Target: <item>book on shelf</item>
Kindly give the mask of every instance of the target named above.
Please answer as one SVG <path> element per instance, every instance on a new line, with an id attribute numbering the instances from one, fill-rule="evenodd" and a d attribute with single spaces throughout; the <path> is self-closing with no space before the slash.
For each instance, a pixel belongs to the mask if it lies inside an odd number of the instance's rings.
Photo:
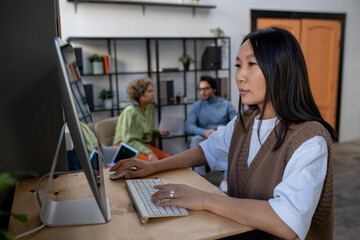
<path id="1" fill-rule="evenodd" d="M 70 62 L 69 65 L 70 70 L 72 74 L 74 81 L 77 81 L 79 79 L 75 70 L 75 68 L 74 64 L 77 64 L 73 62 Z"/>
<path id="2" fill-rule="evenodd" d="M 104 73 L 106 74 L 109 74 L 110 73 L 109 60 L 109 56 L 105 55 L 101 57 L 103 58 Z"/>
<path id="3" fill-rule="evenodd" d="M 221 78 L 220 88 L 221 96 L 222 98 L 229 99 L 228 92 L 228 78 L 226 77 L 222 77 L 224 78 Z"/>
<path id="4" fill-rule="evenodd" d="M 160 68 L 159 67 L 158 72 L 174 72 L 179 71 L 179 68 Z M 153 68 L 153 72 L 157 72 L 157 68 Z"/>
<path id="5" fill-rule="evenodd" d="M 160 101 L 157 103 L 161 105 L 174 104 L 174 81 L 172 80 L 160 80 Z"/>
<path id="6" fill-rule="evenodd" d="M 83 74 L 83 67 L 82 52 L 82 48 L 74 48 L 76 60 L 77 65 L 80 73 Z"/>
<path id="7" fill-rule="evenodd" d="M 225 99 L 228 99 L 228 78 L 226 77 L 222 77 L 224 78 L 218 78 L 216 79 L 217 89 L 217 95 Z"/>
<path id="8" fill-rule="evenodd" d="M 85 84 L 83 85 L 84 87 L 86 98 L 90 111 L 94 111 L 94 104 L 93 89 L 93 85 L 91 84 Z"/>
<path id="9" fill-rule="evenodd" d="M 81 74 L 79 70 L 80 70 L 76 61 L 75 63 L 74 61 L 73 66 L 75 70 L 75 74 L 76 73 L 78 79 L 81 79 Z"/>

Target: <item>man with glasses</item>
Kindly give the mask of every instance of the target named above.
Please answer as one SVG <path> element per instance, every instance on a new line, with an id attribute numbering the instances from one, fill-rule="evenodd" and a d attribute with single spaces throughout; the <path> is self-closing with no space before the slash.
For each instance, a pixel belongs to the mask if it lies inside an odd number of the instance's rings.
<path id="1" fill-rule="evenodd" d="M 237 115 L 237 113 L 231 102 L 216 95 L 217 87 L 215 79 L 209 76 L 201 76 L 198 89 L 201 99 L 195 102 L 192 106 L 189 114 L 185 123 L 185 129 L 186 133 L 196 135 L 190 138 L 189 148 L 195 147 L 201 142 L 208 138 L 210 134 L 224 126 Z M 194 167 L 194 171 L 203 176 L 206 176 L 206 166 Z M 220 189 L 225 192 L 227 192 L 226 171 L 225 171 L 223 180 L 220 185 Z"/>

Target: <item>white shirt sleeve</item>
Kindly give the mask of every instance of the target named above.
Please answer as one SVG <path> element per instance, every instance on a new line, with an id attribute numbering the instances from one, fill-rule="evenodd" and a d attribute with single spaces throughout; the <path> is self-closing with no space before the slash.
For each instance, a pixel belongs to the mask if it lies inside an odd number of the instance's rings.
<path id="1" fill-rule="evenodd" d="M 305 239 L 311 223 L 312 218 L 318 203 L 327 171 L 327 163 L 328 153 L 327 144 L 324 138 L 320 136 L 315 136 L 302 144 L 293 154 L 286 166 L 282 180 L 274 189 L 273 198 L 269 199 L 269 203 L 278 216 L 297 234 L 300 239 Z"/>
<path id="2" fill-rule="evenodd" d="M 235 122 L 237 116 L 235 116 L 226 126 L 216 131 L 209 136 L 207 140 L 204 141 L 199 144 L 203 151 L 205 155 L 207 161 L 212 171 L 220 171 L 227 170 L 228 166 L 228 153 L 229 149 Z"/>

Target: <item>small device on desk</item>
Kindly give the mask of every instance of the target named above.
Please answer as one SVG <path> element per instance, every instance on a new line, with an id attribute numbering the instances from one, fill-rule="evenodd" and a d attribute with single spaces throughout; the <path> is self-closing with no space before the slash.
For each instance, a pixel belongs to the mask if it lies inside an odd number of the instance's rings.
<path id="1" fill-rule="evenodd" d="M 111 166 L 115 165 L 117 162 L 123 159 L 132 158 L 130 157 L 135 157 L 137 156 L 139 151 L 126 144 L 123 141 L 118 148 L 114 156 L 110 165 Z"/>
<path id="2" fill-rule="evenodd" d="M 109 165 L 110 167 L 114 166 L 117 162 L 123 159 L 131 158 L 132 157 L 136 157 L 138 154 L 138 150 L 137 150 L 122 142 L 118 148 L 113 158 L 111 163 Z M 127 169 L 129 170 L 124 170 L 124 171 L 117 175 L 113 174 L 116 172 L 113 172 L 109 175 L 110 179 L 114 180 L 124 178 L 127 173 L 134 171 L 133 169 Z"/>

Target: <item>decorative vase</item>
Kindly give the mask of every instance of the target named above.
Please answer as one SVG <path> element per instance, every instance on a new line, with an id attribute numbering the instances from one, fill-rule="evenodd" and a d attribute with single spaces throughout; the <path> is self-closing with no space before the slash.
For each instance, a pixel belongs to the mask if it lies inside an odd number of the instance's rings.
<path id="1" fill-rule="evenodd" d="M 104 102 L 104 109 L 112 109 L 112 99 L 105 99 Z"/>
<path id="2" fill-rule="evenodd" d="M 102 74 L 104 73 L 103 68 L 103 62 L 92 62 L 93 75 L 94 74 Z"/>

